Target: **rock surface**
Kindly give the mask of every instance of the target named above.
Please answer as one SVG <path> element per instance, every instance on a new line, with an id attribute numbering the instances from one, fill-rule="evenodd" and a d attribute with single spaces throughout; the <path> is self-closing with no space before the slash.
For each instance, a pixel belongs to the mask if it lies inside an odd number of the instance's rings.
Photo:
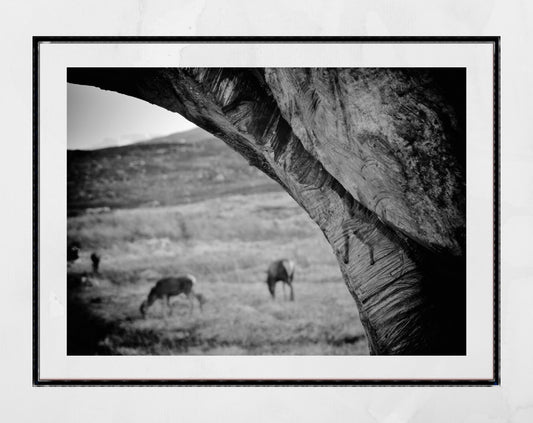
<path id="1" fill-rule="evenodd" d="M 319 226 L 332 246 L 349 289 L 356 301 L 373 354 L 466 354 L 465 195 L 465 69 L 367 69 L 215 68 L 203 69 L 166 68 L 86 69 L 76 68 L 68 71 L 68 82 L 92 85 L 137 97 L 179 113 L 221 139 L 285 188 Z"/>
<path id="2" fill-rule="evenodd" d="M 455 110 L 449 105 L 435 80 L 439 77 L 458 81 L 464 80 L 464 71 L 460 70 L 434 75 L 435 71 L 390 69 L 294 69 L 278 68 L 266 70 L 266 78 L 285 119 L 308 151 L 318 158 L 329 173 L 344 186 L 354 199 L 378 215 L 381 220 L 420 242 L 439 250 L 444 249 L 456 255 L 464 254 L 465 199 L 464 164 L 454 155 L 454 148 L 465 148 L 464 139 Z M 446 87 L 455 90 L 463 88 L 459 87 Z"/>

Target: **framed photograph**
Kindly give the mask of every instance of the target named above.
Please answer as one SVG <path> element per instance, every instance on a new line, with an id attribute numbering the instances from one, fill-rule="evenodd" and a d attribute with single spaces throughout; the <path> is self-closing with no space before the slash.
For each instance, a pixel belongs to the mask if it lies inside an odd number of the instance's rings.
<path id="1" fill-rule="evenodd" d="M 33 37 L 34 192 L 33 383 L 38 386 L 61 385 L 499 385 L 499 37 Z"/>

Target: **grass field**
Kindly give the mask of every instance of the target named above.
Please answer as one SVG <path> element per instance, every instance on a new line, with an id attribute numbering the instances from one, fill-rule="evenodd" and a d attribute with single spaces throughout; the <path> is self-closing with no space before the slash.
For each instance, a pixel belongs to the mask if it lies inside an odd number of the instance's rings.
<path id="1" fill-rule="evenodd" d="M 249 172 L 245 162 L 234 167 L 235 179 L 228 178 L 240 195 L 216 188 L 218 183 L 194 182 L 194 165 L 188 177 L 192 179 L 188 189 L 195 191 L 193 184 L 202 184 L 201 195 L 186 203 L 153 207 L 136 207 L 132 202 L 100 214 L 84 214 L 76 201 L 76 211 L 68 219 L 68 239 L 80 242 L 82 249 L 79 260 L 68 268 L 69 296 L 67 323 L 69 354 L 190 354 L 232 355 L 237 354 L 294 354 L 298 355 L 353 354 L 368 354 L 367 344 L 354 302 L 343 282 L 335 257 L 319 229 L 290 197 L 261 175 L 243 176 L 238 166 Z M 158 278 L 192 272 L 198 280 L 196 289 L 208 299 L 201 313 L 198 306 L 189 315 L 187 300 L 179 297 L 174 299 L 171 316 L 157 301 L 143 320 L 138 308 Z M 274 259 L 289 257 L 297 263 L 294 284 L 296 302 L 284 301 L 282 286 L 278 284 L 276 301 L 271 300 L 265 281 L 267 265 Z M 89 255 L 96 250 L 102 257 L 99 275 L 89 275 L 89 283 L 79 284 L 81 275 L 92 270 Z M 95 198 L 93 206 L 113 206 Z M 129 193 L 141 188 L 131 179 Z M 271 188 L 254 191 L 254 186 Z M 119 198 L 121 191 L 109 194 Z"/>

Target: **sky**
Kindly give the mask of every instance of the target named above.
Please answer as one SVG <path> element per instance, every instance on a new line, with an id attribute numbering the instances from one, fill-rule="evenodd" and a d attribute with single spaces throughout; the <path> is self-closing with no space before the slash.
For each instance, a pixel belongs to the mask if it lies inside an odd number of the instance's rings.
<path id="1" fill-rule="evenodd" d="M 67 149 L 93 149 L 123 145 L 194 128 L 196 126 L 180 115 L 138 99 L 132 97 L 93 87 L 73 84 L 69 83 L 67 89 Z"/>

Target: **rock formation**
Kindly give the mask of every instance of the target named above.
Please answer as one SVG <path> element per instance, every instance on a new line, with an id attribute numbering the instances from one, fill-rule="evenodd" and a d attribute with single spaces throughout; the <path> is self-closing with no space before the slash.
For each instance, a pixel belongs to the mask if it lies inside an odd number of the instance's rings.
<path id="1" fill-rule="evenodd" d="M 95 86 L 136 97 L 178 113 L 218 137 L 281 185 L 302 206 L 321 229 L 331 245 L 349 289 L 356 302 L 373 354 L 402 354 L 419 355 L 466 354 L 465 123 L 465 69 L 234 68 L 73 68 L 68 71 L 68 82 Z"/>

